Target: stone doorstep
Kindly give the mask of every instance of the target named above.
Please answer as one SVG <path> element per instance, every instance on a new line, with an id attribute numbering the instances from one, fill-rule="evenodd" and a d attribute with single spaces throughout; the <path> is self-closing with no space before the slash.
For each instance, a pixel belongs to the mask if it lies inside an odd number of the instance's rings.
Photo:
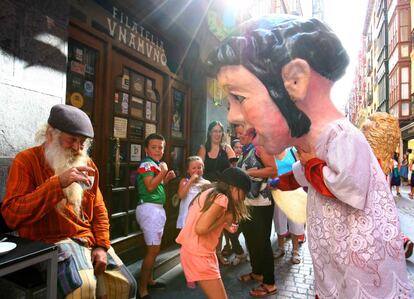
<path id="1" fill-rule="evenodd" d="M 155 279 L 159 278 L 167 272 L 172 269 L 180 263 L 180 258 L 179 245 L 175 244 L 171 246 L 160 251 L 160 254 L 157 256 L 154 268 L 153 277 Z M 142 259 L 141 259 L 133 263 L 127 265 L 128 269 L 137 280 L 138 281 L 140 273 L 142 263 Z"/>

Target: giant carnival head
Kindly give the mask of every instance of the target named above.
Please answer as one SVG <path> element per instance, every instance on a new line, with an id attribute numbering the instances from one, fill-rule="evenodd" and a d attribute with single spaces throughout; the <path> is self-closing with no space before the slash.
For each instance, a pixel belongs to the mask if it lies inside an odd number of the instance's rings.
<path id="1" fill-rule="evenodd" d="M 389 174 L 391 170 L 389 162 L 392 158 L 399 144 L 401 134 L 400 131 L 398 119 L 388 113 L 382 112 L 376 112 L 368 117 L 361 127 L 361 130 L 365 136 L 373 151 L 375 156 L 377 157 L 385 174 Z"/>
<path id="2" fill-rule="evenodd" d="M 301 67 L 301 63 L 292 65 L 293 69 L 287 70 L 285 67 L 294 61 L 304 61 L 312 70 L 327 80 L 334 82 L 343 76 L 349 62 L 349 58 L 339 39 L 328 26 L 316 19 L 305 19 L 300 17 L 288 15 L 272 15 L 248 21 L 242 24 L 236 33 L 225 39 L 217 49 L 210 54 L 207 63 L 208 74 L 213 77 L 217 76 L 220 84 L 227 88 L 230 103 L 229 120 L 237 123 L 238 119 L 231 119 L 232 108 L 239 108 L 234 112 L 243 115 L 245 121 L 256 127 L 259 137 L 262 133 L 254 117 L 258 117 L 262 122 L 271 117 L 280 117 L 280 126 L 285 126 L 285 134 L 292 138 L 298 138 L 308 133 L 312 122 L 305 113 L 297 107 L 294 94 L 286 87 L 287 79 L 293 70 Z M 283 117 L 275 115 L 268 109 L 260 110 L 262 97 L 270 97 L 275 105 L 274 109 Z M 257 115 L 247 115 L 253 110 L 257 111 Z M 295 79 L 292 84 L 296 84 Z"/>

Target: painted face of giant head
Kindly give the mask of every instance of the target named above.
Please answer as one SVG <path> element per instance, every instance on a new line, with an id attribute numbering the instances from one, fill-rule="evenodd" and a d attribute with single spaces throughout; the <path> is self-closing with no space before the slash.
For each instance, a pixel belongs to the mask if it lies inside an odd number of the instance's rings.
<path id="1" fill-rule="evenodd" d="M 241 124 L 246 128 L 255 127 L 259 143 L 264 146 L 267 152 L 272 153 L 279 153 L 292 141 L 290 137 L 289 130 L 287 124 L 276 105 L 273 102 L 265 86 L 248 70 L 243 66 L 226 66 L 222 67 L 218 75 L 219 82 L 227 87 L 228 95 L 228 99 L 230 106 L 228 117 L 229 122 L 237 124 Z M 279 136 L 285 136 L 284 140 L 280 140 Z"/>
<path id="2" fill-rule="evenodd" d="M 289 95 L 285 87 L 281 73 L 283 67 L 295 58 L 304 59 L 312 69 L 329 80 L 336 81 L 344 74 L 349 61 L 348 57 L 338 38 L 327 26 L 315 19 L 304 19 L 293 16 L 268 16 L 247 22 L 240 26 L 239 32 L 223 41 L 219 48 L 210 54 L 207 64 L 210 75 L 218 77 L 219 82 L 228 88 L 230 106 L 229 121 L 235 123 L 244 123 L 255 127 L 259 137 L 268 152 L 278 152 L 292 144 L 294 138 L 298 138 L 309 132 L 311 121 L 304 112 L 299 109 Z"/>

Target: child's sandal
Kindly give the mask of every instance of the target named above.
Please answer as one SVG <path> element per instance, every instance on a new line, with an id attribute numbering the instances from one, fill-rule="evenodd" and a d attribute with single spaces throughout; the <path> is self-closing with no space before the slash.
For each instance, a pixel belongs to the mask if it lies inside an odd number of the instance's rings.
<path id="1" fill-rule="evenodd" d="M 299 251 L 295 250 L 293 250 L 292 253 L 291 262 L 294 264 L 299 264 L 301 261 L 301 259 Z"/>

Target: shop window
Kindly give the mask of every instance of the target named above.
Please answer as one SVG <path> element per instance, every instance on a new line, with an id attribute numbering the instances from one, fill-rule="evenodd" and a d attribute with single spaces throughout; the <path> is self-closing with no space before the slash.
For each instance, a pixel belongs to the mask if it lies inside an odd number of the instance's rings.
<path id="1" fill-rule="evenodd" d="M 401 105 L 401 116 L 409 116 L 410 114 L 410 103 L 408 102 L 403 102 Z"/>
<path id="2" fill-rule="evenodd" d="M 400 46 L 401 50 L 401 57 L 409 57 L 409 48 L 408 44 L 405 44 Z"/>

